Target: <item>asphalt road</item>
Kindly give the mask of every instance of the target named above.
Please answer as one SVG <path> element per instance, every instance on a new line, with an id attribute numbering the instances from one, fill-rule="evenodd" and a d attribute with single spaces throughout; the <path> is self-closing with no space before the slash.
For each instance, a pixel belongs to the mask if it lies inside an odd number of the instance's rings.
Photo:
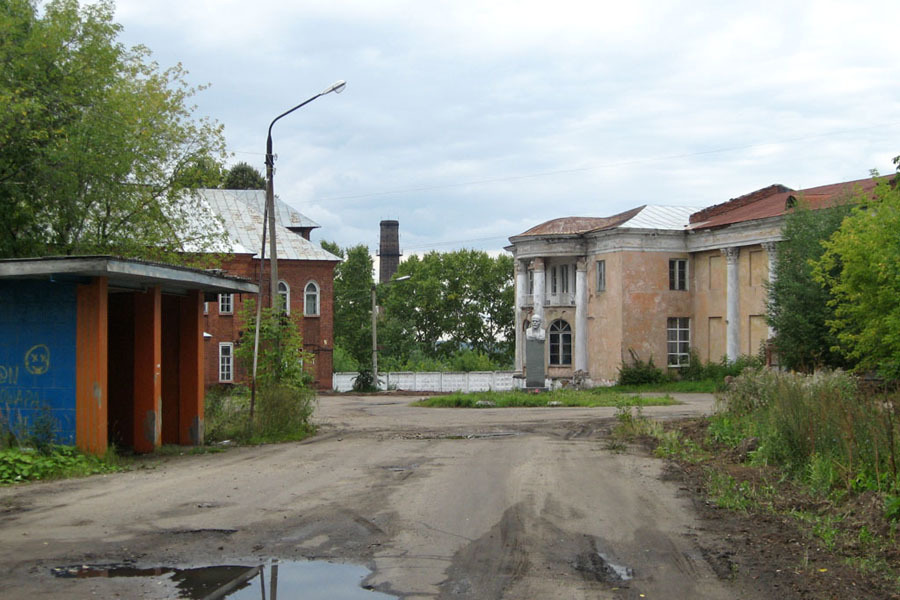
<path id="1" fill-rule="evenodd" d="M 224 453 L 157 459 L 132 472 L 0 489 L 0 598 L 177 598 L 176 589 L 164 577 L 60 579 L 50 573 L 54 566 L 124 564 L 141 568 L 166 566 L 253 565 L 272 558 L 326 560 L 367 566 L 373 573 L 363 582 L 372 589 L 403 598 L 562 598 L 758 598 L 751 585 L 735 577 L 718 577 L 707 561 L 709 549 L 723 544 L 699 522 L 686 495 L 664 473 L 665 463 L 636 448 L 617 453 L 607 448 L 608 433 L 614 424 L 614 409 L 424 409 L 407 406 L 415 398 L 400 396 L 322 396 L 316 414 L 321 433 L 307 442 L 230 450 Z M 682 394 L 683 405 L 644 409 L 647 415 L 665 419 L 711 411 L 711 396 Z"/>

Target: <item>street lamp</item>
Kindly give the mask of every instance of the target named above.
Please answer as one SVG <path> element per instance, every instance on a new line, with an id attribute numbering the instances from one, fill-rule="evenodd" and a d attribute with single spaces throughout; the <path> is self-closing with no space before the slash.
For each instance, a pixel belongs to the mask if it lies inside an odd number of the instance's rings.
<path id="1" fill-rule="evenodd" d="M 373 282 L 371 286 L 371 298 L 372 308 L 371 312 L 372 326 L 372 368 L 374 385 L 377 390 L 379 386 L 378 379 L 377 354 L 377 314 L 376 291 L 377 284 Z M 409 275 L 405 275 L 386 282 L 382 285 L 388 285 L 396 282 L 408 280 L 412 277 Z"/>
<path id="2" fill-rule="evenodd" d="M 268 130 L 266 149 L 266 209 L 268 220 L 271 277 L 270 286 L 270 307 L 273 307 L 278 290 L 278 279 L 275 222 L 274 189 L 273 185 L 274 165 L 274 159 L 272 139 L 272 128 L 277 121 L 318 98 L 331 92 L 340 93 L 346 88 L 346 81 L 340 80 L 324 90 L 276 117 L 270 124 Z"/>
<path id="3" fill-rule="evenodd" d="M 268 226 L 270 252 L 270 307 L 275 306 L 275 299 L 278 295 L 278 278 L 275 221 L 274 190 L 273 182 L 274 170 L 274 159 L 272 139 L 272 128 L 277 121 L 318 98 L 331 92 L 340 93 L 345 89 L 347 83 L 343 80 L 339 80 L 321 92 L 277 116 L 268 127 L 265 159 L 266 165 L 266 202 L 264 212 L 263 230 L 260 257 L 259 283 L 257 297 L 257 307 L 251 387 L 250 418 L 252 422 L 254 409 L 256 385 L 261 314 L 262 304 L 261 299 L 265 254 L 267 222 Z"/>

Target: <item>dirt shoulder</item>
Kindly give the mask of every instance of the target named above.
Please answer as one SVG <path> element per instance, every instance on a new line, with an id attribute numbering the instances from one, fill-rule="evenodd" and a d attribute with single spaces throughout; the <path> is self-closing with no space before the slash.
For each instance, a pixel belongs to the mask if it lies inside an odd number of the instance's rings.
<path id="1" fill-rule="evenodd" d="M 400 598 L 730 598 L 813 597 L 784 595 L 785 585 L 771 566 L 755 557 L 756 531 L 697 503 L 690 474 L 674 476 L 663 461 L 636 447 L 619 453 L 608 449 L 615 409 L 430 409 L 411 407 L 409 397 L 321 397 L 316 415 L 321 434 L 301 443 L 234 449 L 227 453 L 169 458 L 126 473 L 0 489 L 0 558 L 8 568 L 0 579 L 5 598 L 175 597 L 163 582 L 134 579 L 58 580 L 49 573 L 54 566 L 127 562 L 141 567 L 256 564 L 267 559 L 336 561 L 366 565 L 372 572 L 365 585 Z M 684 395 L 684 405 L 646 408 L 643 413 L 666 420 L 710 412 L 711 396 Z"/>
<path id="2" fill-rule="evenodd" d="M 900 549 L 896 545 L 868 543 L 867 536 L 873 533 L 890 540 L 891 533 L 884 519 L 882 506 L 872 494 L 863 494 L 839 505 L 813 496 L 774 468 L 748 466 L 740 452 L 706 444 L 704 420 L 682 420 L 668 425 L 710 452 L 700 460 L 677 460 L 668 462 L 666 476 L 683 483 L 706 530 L 715 531 L 717 535 L 707 539 L 707 559 L 720 576 L 746 574 L 758 580 L 762 586 L 777 591 L 776 597 L 796 599 L 844 598 L 900 599 L 900 582 L 889 572 L 900 573 Z"/>

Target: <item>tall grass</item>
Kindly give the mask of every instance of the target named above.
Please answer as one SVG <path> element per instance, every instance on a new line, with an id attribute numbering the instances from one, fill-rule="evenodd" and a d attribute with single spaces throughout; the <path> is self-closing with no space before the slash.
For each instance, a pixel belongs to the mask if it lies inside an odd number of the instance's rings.
<path id="1" fill-rule="evenodd" d="M 287 385 L 269 384 L 258 389 L 253 420 L 249 419 L 250 392 L 245 386 L 218 389 L 208 394 L 205 415 L 206 438 L 208 442 L 219 442 L 227 440 L 243 443 L 254 443 L 299 440 L 311 435 L 316 430 L 310 421 L 314 407 L 315 393 L 309 388 L 298 389 Z"/>
<path id="2" fill-rule="evenodd" d="M 761 442 L 753 458 L 784 466 L 797 477 L 821 490 L 841 488 L 851 491 L 874 490 L 894 493 L 900 490 L 898 471 L 900 454 L 900 403 L 896 394 L 879 394 L 860 391 L 854 378 L 843 371 L 820 372 L 810 376 L 766 370 L 749 370 L 733 380 L 731 386 L 719 396 L 719 413 L 713 420 L 710 432 L 724 439 L 753 434 Z"/>

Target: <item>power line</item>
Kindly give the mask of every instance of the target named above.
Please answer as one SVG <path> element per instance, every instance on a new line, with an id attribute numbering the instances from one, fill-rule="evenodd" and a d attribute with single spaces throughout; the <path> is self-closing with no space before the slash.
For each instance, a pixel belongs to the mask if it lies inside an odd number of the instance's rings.
<path id="1" fill-rule="evenodd" d="M 728 152 L 758 148 L 778 144 L 788 143 L 870 130 L 894 127 L 900 124 L 895 122 L 885 125 L 878 125 L 860 128 L 833 131 L 819 134 L 815 134 L 760 143 L 740 145 L 700 151 L 665 155 L 627 160 L 588 166 L 537 172 L 526 174 L 433 185 L 348 195 L 327 197 L 319 199 L 323 201 L 357 199 L 437 190 L 522 180 L 550 176 L 618 167 Z"/>

